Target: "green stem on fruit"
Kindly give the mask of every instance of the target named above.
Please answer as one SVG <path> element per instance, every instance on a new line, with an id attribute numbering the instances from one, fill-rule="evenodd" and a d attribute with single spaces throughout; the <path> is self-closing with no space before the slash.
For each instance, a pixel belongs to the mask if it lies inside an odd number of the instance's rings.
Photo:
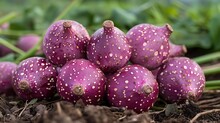
<path id="1" fill-rule="evenodd" d="M 11 44 L 7 41 L 2 38 L 0 38 L 0 44 L 5 46 L 6 47 L 7 47 L 13 51 L 21 55 L 25 54 L 25 52 Z"/>
<path id="2" fill-rule="evenodd" d="M 220 80 L 209 80 L 211 81 L 206 81 L 205 85 L 205 89 L 208 90 L 215 90 L 220 89 Z"/>
<path id="3" fill-rule="evenodd" d="M 36 34 L 40 35 L 42 32 L 43 31 L 26 31 L 18 30 L 20 31 L 12 30 L 0 30 L 0 35 L 12 36 L 16 36 L 19 37 L 26 34 L 33 34 L 31 33 Z"/>
<path id="4" fill-rule="evenodd" d="M 12 12 L 0 18 L 0 25 L 1 25 L 9 21 L 14 18 L 19 14 L 15 12 Z"/>
<path id="5" fill-rule="evenodd" d="M 220 90 L 220 86 L 214 86 L 212 87 L 205 87 L 206 90 Z"/>
<path id="6" fill-rule="evenodd" d="M 43 35 L 44 35 L 46 31 L 47 30 L 43 31 L 43 33 L 41 37 L 40 41 L 38 41 L 38 42 L 33 48 L 23 55 L 21 55 L 14 61 L 17 63 L 18 63 L 23 60 L 36 54 L 36 52 L 40 49 L 43 39 Z M 69 4 L 68 5 L 57 17 L 54 21 L 56 21 L 62 19 L 70 10 L 73 6 L 75 2 L 76 1 L 72 0 L 73 1 Z"/>
<path id="7" fill-rule="evenodd" d="M 215 60 L 220 59 L 220 52 L 216 52 L 212 53 L 201 56 L 194 58 L 192 59 L 195 61 L 199 64 L 201 64 L 211 61 Z"/>
<path id="8" fill-rule="evenodd" d="M 212 65 L 205 67 L 202 68 L 202 69 L 205 75 L 208 75 L 220 73 L 220 64 L 214 64 L 216 65 Z"/>
<path id="9" fill-rule="evenodd" d="M 212 87 L 217 86 L 215 87 L 220 87 L 220 80 L 209 80 L 211 81 L 206 81 L 206 87 Z"/>

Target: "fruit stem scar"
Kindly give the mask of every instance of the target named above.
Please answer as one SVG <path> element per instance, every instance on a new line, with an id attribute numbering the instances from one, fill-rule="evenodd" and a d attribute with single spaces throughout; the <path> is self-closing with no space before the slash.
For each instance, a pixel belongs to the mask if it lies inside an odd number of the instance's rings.
<path id="1" fill-rule="evenodd" d="M 76 85 L 75 87 L 74 85 L 72 92 L 76 95 L 83 95 L 84 91 L 84 90 L 81 85 Z"/>
<path id="2" fill-rule="evenodd" d="M 182 48 L 184 53 L 187 53 L 187 49 L 185 45 L 183 45 Z"/>
<path id="3" fill-rule="evenodd" d="M 153 88 L 148 85 L 144 85 L 142 88 L 142 90 L 143 90 L 145 94 L 149 94 L 153 92 Z"/>
<path id="4" fill-rule="evenodd" d="M 172 26 L 171 26 L 168 24 L 166 24 L 167 29 L 171 32 L 173 32 L 173 30 Z"/>
<path id="5" fill-rule="evenodd" d="M 19 84 L 18 83 L 18 87 L 22 90 L 25 90 L 29 88 L 29 85 L 27 81 L 25 80 L 21 80 Z"/>
<path id="6" fill-rule="evenodd" d="M 103 23 L 103 27 L 108 28 L 113 28 L 114 26 L 114 22 L 110 20 L 105 20 Z"/>
<path id="7" fill-rule="evenodd" d="M 67 21 L 63 22 L 63 27 L 66 28 L 70 28 L 72 24 L 71 23 L 70 21 Z"/>

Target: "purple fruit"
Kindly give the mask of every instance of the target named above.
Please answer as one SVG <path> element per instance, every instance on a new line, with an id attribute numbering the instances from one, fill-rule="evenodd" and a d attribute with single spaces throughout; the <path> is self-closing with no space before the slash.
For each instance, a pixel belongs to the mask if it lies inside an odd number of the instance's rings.
<path id="1" fill-rule="evenodd" d="M 40 99 L 45 99 L 53 96 L 56 92 L 56 88 L 57 72 L 55 67 L 44 58 L 38 57 L 32 57 L 22 61 L 18 66 L 13 76 L 12 87 L 13 85 L 14 90 L 19 97 L 25 100 L 30 100 L 35 98 Z"/>
<path id="2" fill-rule="evenodd" d="M 192 100 L 196 101 L 197 100 L 201 97 L 205 84 L 205 77 L 203 72 L 199 65 L 197 63 L 190 59 L 185 57 L 176 57 L 174 58 L 170 58 L 161 68 L 158 74 L 157 78 L 159 85 L 160 91 L 160 95 L 163 99 L 169 103 L 181 103 L 187 100 Z"/>
<path id="3" fill-rule="evenodd" d="M 82 58 L 86 57 L 86 46 L 90 38 L 88 33 L 84 27 L 79 23 L 75 21 L 69 20 L 61 20 L 52 24 L 48 29 L 44 37 L 43 44 L 43 51 L 45 55 L 50 61 L 52 63 L 59 66 L 63 66 L 66 62 L 71 60 L 73 59 Z"/>
<path id="4" fill-rule="evenodd" d="M 97 105 L 101 103 L 103 99 L 105 93 L 106 87 L 106 79 L 103 72 L 96 66 L 91 62 L 87 60 L 83 59 L 75 59 L 66 63 L 61 69 L 58 76 L 57 87 L 58 92 L 61 97 L 65 100 L 75 103 L 80 99 L 86 104 L 90 104 Z"/>
<path id="5" fill-rule="evenodd" d="M 33 34 L 29 34 L 27 35 L 21 36 L 19 39 L 17 44 L 18 48 L 22 49 L 23 51 L 27 51 L 31 49 L 40 41 L 40 37 L 37 35 Z"/>
<path id="6" fill-rule="evenodd" d="M 98 66 L 99 66 L 101 70 L 105 73 L 112 73 L 126 65 L 126 64 L 130 58 L 131 54 L 131 50 L 130 46 L 127 42 L 127 40 L 125 34 L 120 30 L 116 27 L 114 27 L 114 23 L 110 20 L 107 20 L 103 22 L 103 27 L 96 31 L 91 37 L 90 43 L 88 44 L 87 49 L 87 55 L 88 59 L 94 63 Z"/>
<path id="7" fill-rule="evenodd" d="M 7 23 L 3 23 L 1 26 L 0 24 L 0 30 L 5 30 L 9 29 L 10 24 L 6 22 Z"/>
<path id="8" fill-rule="evenodd" d="M 15 63 L 9 62 L 0 62 L 0 94 L 5 93 L 11 93 L 9 92 L 13 90 L 11 83 L 12 81 L 12 75 L 15 70 L 17 66 Z"/>
<path id="9" fill-rule="evenodd" d="M 0 57 L 2 57 L 10 53 L 12 53 L 12 50 L 2 45 L 0 45 Z"/>
<path id="10" fill-rule="evenodd" d="M 127 36 L 129 44 L 132 46 L 132 53 L 130 61 L 135 64 L 138 64 L 143 66 L 151 70 L 155 69 L 165 62 L 169 56 L 169 49 L 170 51 L 169 42 L 169 38 L 173 30 L 171 26 L 168 24 L 162 27 L 155 26 L 150 24 L 140 24 L 135 26 L 129 30 L 126 36 Z"/>
<path id="11" fill-rule="evenodd" d="M 160 69 L 160 67 L 157 68 L 153 70 L 151 70 L 151 71 L 155 78 L 156 79 L 159 71 Z"/>
<path id="12" fill-rule="evenodd" d="M 12 50 L 2 45 L 0 45 L 0 57 L 2 57 L 10 53 L 12 53 Z M 0 26 L 0 31 L 3 30 L 7 30 L 9 27 L 9 23 L 5 23 L 1 25 Z"/>
<path id="13" fill-rule="evenodd" d="M 169 41 L 170 48 L 169 57 L 176 57 L 183 56 L 187 51 L 186 46 L 184 45 L 179 45 L 173 44 L 173 43 Z"/>
<path id="14" fill-rule="evenodd" d="M 152 73 L 147 69 L 139 65 L 128 65 L 117 71 L 114 75 L 109 78 L 107 89 L 107 93 L 109 103 L 113 106 L 120 107 L 124 107 L 128 109 L 133 109 L 135 112 L 140 113 L 143 111 L 147 111 L 152 107 L 154 103 L 157 99 L 159 91 L 157 82 Z"/>

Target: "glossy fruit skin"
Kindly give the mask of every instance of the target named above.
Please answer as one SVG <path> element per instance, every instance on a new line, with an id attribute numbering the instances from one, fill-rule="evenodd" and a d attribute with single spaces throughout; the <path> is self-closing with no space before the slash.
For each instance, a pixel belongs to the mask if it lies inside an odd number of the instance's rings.
<path id="1" fill-rule="evenodd" d="M 49 62 L 44 58 L 40 57 L 31 57 L 27 59 L 26 59 L 21 62 L 20 63 L 14 73 L 13 76 L 12 87 L 13 85 L 14 90 L 19 97 L 24 100 L 30 100 L 35 98 L 40 99 L 47 99 L 53 97 L 53 96 L 56 92 L 56 85 L 57 75 L 58 75 L 55 67 Z"/>
<path id="2" fill-rule="evenodd" d="M 169 103 L 182 103 L 186 101 L 187 100 L 191 100 L 195 101 L 199 99 L 201 96 L 203 92 L 203 90 L 205 86 L 205 77 L 203 72 L 201 68 L 197 63 L 190 59 L 186 57 L 176 57 L 174 58 L 170 58 L 161 68 L 158 73 L 157 80 L 159 84 L 160 92 L 160 97 Z"/>
<path id="3" fill-rule="evenodd" d="M 158 84 L 152 73 L 147 69 L 139 65 L 128 65 L 117 71 L 114 75 L 109 76 L 108 80 L 107 91 L 108 100 L 110 104 L 110 105 L 118 107 L 124 107 L 128 109 L 131 109 L 138 113 L 140 113 L 144 111 L 148 111 L 153 105 L 157 99 L 159 92 Z"/>
<path id="4" fill-rule="evenodd" d="M 115 27 L 113 22 L 109 20 L 105 20 L 103 24 L 103 27 L 97 30 L 91 37 L 91 39 L 87 47 L 87 56 L 90 61 L 94 63 L 105 73 L 113 73 L 127 64 L 128 60 L 130 59 L 131 53 L 131 48 L 124 33 L 119 29 L 116 27 Z"/>
<path id="5" fill-rule="evenodd" d="M 54 22 L 48 29 L 44 37 L 42 48 L 45 55 L 50 61 L 52 63 L 58 66 L 63 66 L 66 62 L 71 60 L 74 59 L 85 58 L 86 56 L 86 46 L 90 39 L 89 35 L 86 29 L 79 23 L 75 21 L 69 20 L 61 20 Z"/>
<path id="6" fill-rule="evenodd" d="M 28 35 L 24 35 L 20 37 L 17 43 L 17 47 L 24 51 L 28 51 L 34 47 L 40 40 L 40 37 L 38 35 L 32 34 L 26 34 Z"/>
<path id="7" fill-rule="evenodd" d="M 133 27 L 127 32 L 126 37 L 128 38 L 128 42 L 132 47 L 132 53 L 130 61 L 135 64 L 138 64 L 143 66 L 149 69 L 149 70 L 153 70 L 157 68 L 168 59 L 169 55 L 169 49 L 170 51 L 169 42 L 169 38 L 173 30 L 171 26 L 168 24 L 165 25 L 161 27 L 150 24 L 147 24 L 143 23 L 145 24 L 140 24 Z"/>
<path id="8" fill-rule="evenodd" d="M 15 63 L 9 62 L 0 62 L 0 94 L 7 93 L 5 94 L 10 93 L 12 93 L 9 91 L 13 91 L 12 84 L 11 86 L 12 80 L 12 75 L 15 70 L 17 66 Z"/>
<path id="9" fill-rule="evenodd" d="M 57 87 L 58 92 L 62 99 L 66 100 L 70 102 L 75 103 L 80 99 L 86 104 L 98 105 L 102 103 L 105 94 L 106 86 L 106 79 L 104 73 L 94 64 L 88 60 L 84 59 L 75 59 L 66 63 L 61 69 L 58 76 Z"/>

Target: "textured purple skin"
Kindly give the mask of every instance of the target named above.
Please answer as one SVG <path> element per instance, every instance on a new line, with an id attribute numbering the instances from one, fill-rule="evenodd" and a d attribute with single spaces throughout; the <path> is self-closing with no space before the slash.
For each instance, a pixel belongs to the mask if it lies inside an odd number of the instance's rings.
<path id="1" fill-rule="evenodd" d="M 66 62 L 71 60 L 74 59 L 81 58 L 85 58 L 86 56 L 86 46 L 90 38 L 88 33 L 84 27 L 82 25 L 75 21 L 69 20 L 59 20 L 51 25 L 48 29 L 44 37 L 43 44 L 42 48 L 45 55 L 50 61 L 52 63 L 59 66 L 63 66 Z M 71 27 L 66 27 L 64 26 L 64 22 L 68 22 L 68 24 L 67 25 Z"/>
<path id="2" fill-rule="evenodd" d="M 103 99 L 105 93 L 106 87 L 106 79 L 103 72 L 94 64 L 88 60 L 82 59 L 75 59 L 68 62 L 62 67 L 58 76 L 57 87 L 58 92 L 61 97 L 65 100 L 75 103 L 80 99 L 86 104 L 90 104 L 97 105 L 101 103 Z M 81 94 L 83 95 L 78 95 L 73 92 L 75 86 L 81 86 L 84 91 L 85 92 Z"/>
<path id="3" fill-rule="evenodd" d="M 156 80 L 159 70 L 160 70 L 160 66 L 159 68 L 152 70 L 151 71 L 155 78 Z"/>
<path id="4" fill-rule="evenodd" d="M 175 57 L 184 56 L 184 55 L 187 51 L 186 46 L 184 45 L 178 45 L 174 44 L 171 42 L 169 42 L 170 48 L 169 57 Z"/>
<path id="5" fill-rule="evenodd" d="M 120 107 L 124 107 L 128 109 L 133 109 L 135 112 L 140 113 L 144 111 L 148 111 L 153 105 L 157 99 L 159 92 L 158 84 L 152 73 L 147 69 L 139 65 L 128 65 L 123 68 L 119 70 L 112 76 L 108 79 L 109 81 L 107 87 L 107 93 L 109 103 L 113 106 Z M 148 94 L 145 93 L 143 87 L 147 85 L 152 89 L 152 92 Z"/>
<path id="6" fill-rule="evenodd" d="M 27 35 L 21 36 L 18 41 L 17 47 L 23 50 L 23 51 L 27 51 L 34 47 L 40 40 L 40 37 L 37 35 L 33 34 L 29 34 Z"/>
<path id="7" fill-rule="evenodd" d="M 56 88 L 57 72 L 55 67 L 44 58 L 38 57 L 32 57 L 22 61 L 18 66 L 16 70 L 13 75 L 13 78 L 12 85 L 14 89 L 14 90 L 19 97 L 25 100 L 30 100 L 35 98 L 40 99 L 46 99 L 53 96 L 56 92 Z M 22 81 L 26 81 L 28 85 L 28 86 L 26 89 L 22 89 L 21 86 Z"/>
<path id="8" fill-rule="evenodd" d="M 138 64 L 143 66 L 151 70 L 155 69 L 165 62 L 169 56 L 169 51 L 170 49 L 168 41 L 169 41 L 169 38 L 173 30 L 172 29 L 170 25 L 166 24 L 165 26 L 161 27 L 156 26 L 149 24 L 140 24 L 135 26 L 129 30 L 126 36 L 127 36 L 129 44 L 132 46 L 132 53 L 130 61 L 135 64 Z"/>
<path id="9" fill-rule="evenodd" d="M 108 22 L 112 22 L 112 27 L 105 27 L 104 24 L 106 21 L 103 23 L 103 27 L 96 31 L 91 37 L 90 43 L 88 44 L 87 49 L 87 55 L 88 59 L 94 63 L 98 66 L 99 66 L 101 70 L 105 73 L 112 73 L 126 65 L 126 64 L 130 58 L 131 54 L 131 48 L 127 41 L 127 39 L 124 33 L 116 27 L 114 27 L 114 25 L 112 21 L 108 21 Z"/>
<path id="10" fill-rule="evenodd" d="M 157 78 L 159 85 L 160 91 L 160 95 L 163 99 L 169 103 L 182 103 L 187 100 L 187 99 L 196 101 L 197 100 L 201 97 L 203 90 L 205 86 L 205 77 L 203 72 L 199 65 L 195 62 L 185 57 L 176 57 L 174 58 L 170 58 L 161 68 L 158 74 Z"/>
<path id="11" fill-rule="evenodd" d="M 5 93 L 10 93 L 11 90 L 13 90 L 11 83 L 12 81 L 12 75 L 15 70 L 17 66 L 15 63 L 9 62 L 0 62 L 0 94 Z"/>

